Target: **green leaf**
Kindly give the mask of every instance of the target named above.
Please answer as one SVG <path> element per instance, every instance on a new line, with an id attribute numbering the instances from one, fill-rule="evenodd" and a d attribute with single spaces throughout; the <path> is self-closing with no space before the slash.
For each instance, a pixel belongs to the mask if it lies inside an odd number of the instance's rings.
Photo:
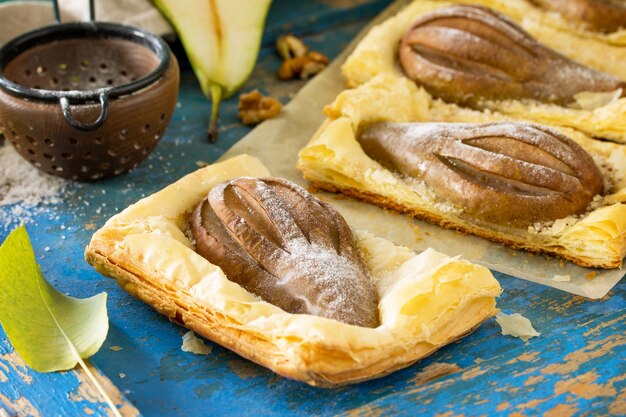
<path id="1" fill-rule="evenodd" d="M 59 292 L 45 280 L 38 265 L 25 227 L 22 225 L 10 234 L 0 248 L 0 322 L 15 349 L 29 366 L 40 372 L 49 372 L 74 368 L 81 358 L 87 358 L 96 353 L 104 342 L 108 331 L 108 317 L 106 307 L 106 292 L 86 299 L 79 299 L 67 296 Z"/>

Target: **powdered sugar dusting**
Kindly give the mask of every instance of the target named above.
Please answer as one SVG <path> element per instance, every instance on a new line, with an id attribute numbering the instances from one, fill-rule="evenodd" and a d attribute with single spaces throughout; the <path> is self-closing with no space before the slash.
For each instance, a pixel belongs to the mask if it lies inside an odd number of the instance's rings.
<path id="1" fill-rule="evenodd" d="M 339 254 L 330 248 L 315 243 L 311 244 L 304 239 L 294 239 L 288 242 L 290 269 L 278 280 L 278 285 L 282 285 L 293 280 L 299 280 L 308 277 L 315 278 L 311 281 L 315 288 L 310 294 L 317 296 L 317 300 L 306 299 L 302 294 L 301 299 L 305 301 L 312 314 L 333 317 L 347 321 L 363 313 L 356 311 L 357 307 L 364 307 L 355 304 L 350 300 L 364 300 L 371 296 L 371 288 L 366 284 L 372 282 L 365 274 L 364 268 L 354 260 Z M 363 282 L 364 277 L 369 282 Z"/>
<path id="2" fill-rule="evenodd" d="M 247 260 L 253 270 L 241 284 L 247 289 L 263 299 L 291 313 L 317 315 L 360 326 L 375 327 L 379 321 L 377 311 L 378 299 L 374 284 L 361 259 L 348 226 L 332 208 L 326 206 L 297 185 L 281 179 L 257 179 L 241 177 L 229 182 L 218 185 L 209 192 L 209 201 L 217 218 L 233 240 L 229 244 L 223 233 L 215 233 L 214 224 L 201 226 L 223 244 L 232 245 L 234 251 Z M 239 265 L 225 258 L 218 256 L 209 260 L 223 268 L 228 276 L 230 272 L 234 281 L 240 280 Z"/>
<path id="3" fill-rule="evenodd" d="M 285 285 L 292 281 L 305 280 L 315 288 L 309 293 L 318 299 L 308 299 L 304 293 L 296 295 L 307 307 L 311 314 L 337 318 L 343 321 L 352 321 L 354 317 L 362 316 L 363 312 L 356 309 L 366 307 L 353 302 L 355 300 L 367 300 L 373 293 L 373 285 L 358 257 L 349 256 L 354 252 L 338 253 L 335 247 L 324 241 L 308 240 L 304 231 L 293 232 L 298 227 L 290 212 L 295 209 L 289 200 L 281 200 L 284 204 L 275 204 L 275 195 L 271 188 L 261 180 L 256 183 L 256 191 L 260 194 L 270 218 L 274 220 L 279 227 L 285 240 L 285 252 L 279 252 L 284 259 L 279 259 L 277 263 L 290 266 L 278 278 L 277 285 Z M 299 187 L 294 185 L 307 199 L 308 193 Z M 312 222 L 328 221 L 328 219 L 311 219 Z M 316 204 L 312 198 L 311 204 Z"/>
<path id="4" fill-rule="evenodd" d="M 0 220 L 6 223 L 17 220 L 30 221 L 32 217 L 45 211 L 45 206 L 61 203 L 66 181 L 41 172 L 24 160 L 12 147 L 0 145 L 0 207 L 5 206 L 0 212 Z"/>
<path id="5" fill-rule="evenodd" d="M 270 187 L 262 181 L 257 181 L 255 187 L 262 199 L 264 209 L 267 210 L 269 217 L 278 225 L 282 225 L 281 229 L 286 236 L 283 237 L 289 238 L 297 236 L 296 229 L 297 227 L 289 211 L 281 204 L 272 204 L 272 201 L 276 198 L 273 191 L 271 191 Z M 255 215 L 254 210 L 250 207 L 248 207 L 249 214 L 253 216 Z"/>

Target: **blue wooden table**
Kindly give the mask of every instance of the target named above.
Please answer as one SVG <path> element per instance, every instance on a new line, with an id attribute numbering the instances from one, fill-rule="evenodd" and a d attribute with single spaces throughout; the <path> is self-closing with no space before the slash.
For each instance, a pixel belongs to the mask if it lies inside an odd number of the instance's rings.
<path id="1" fill-rule="evenodd" d="M 529 318 L 541 335 L 526 342 L 500 334 L 500 327 L 491 319 L 469 336 L 437 352 L 425 360 L 382 379 L 338 389 L 318 389 L 285 379 L 207 341 L 213 351 L 205 357 L 181 351 L 181 336 L 186 332 L 120 289 L 113 280 L 104 278 L 83 261 L 83 251 L 93 232 L 118 211 L 197 168 L 196 161 L 212 162 L 249 131 L 236 120 L 236 98 L 222 104 L 221 135 L 216 145 L 204 141 L 209 109 L 188 66 L 182 70 L 179 104 L 163 140 L 147 160 L 133 172 L 115 179 L 89 184 L 69 183 L 63 203 L 40 209 L 27 226 L 45 276 L 57 289 L 82 298 L 105 290 L 109 295 L 110 332 L 102 348 L 90 361 L 125 416 L 229 416 L 345 415 L 358 416 L 402 415 L 472 416 L 477 415 L 544 416 L 571 416 L 626 415 L 626 282 L 619 283 L 604 299 L 593 301 L 497 273 L 504 292 L 497 304 L 506 313 L 518 312 Z M 321 0 L 298 2 L 275 0 L 270 13 L 259 61 L 252 77 L 241 91 L 256 88 L 288 102 L 304 81 L 279 82 L 274 75 L 280 63 L 272 44 L 279 33 L 299 33 L 312 48 L 334 58 L 372 17 L 389 3 L 383 0 Z M 0 329 L 0 416 L 107 416 L 111 413 L 80 371 L 40 374 L 25 366 Z M 20 222 L 16 219 L 0 226 L 0 241 Z M 0 206 L 0 211 L 9 211 L 16 207 Z"/>

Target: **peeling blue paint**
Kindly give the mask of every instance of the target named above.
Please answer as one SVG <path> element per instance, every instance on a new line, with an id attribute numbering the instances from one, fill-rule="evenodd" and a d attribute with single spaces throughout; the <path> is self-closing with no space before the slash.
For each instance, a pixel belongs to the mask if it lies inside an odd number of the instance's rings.
<path id="1" fill-rule="evenodd" d="M 83 251 L 93 232 L 92 224 L 98 227 L 119 210 L 196 169 L 196 161 L 212 162 L 250 130 L 237 122 L 237 97 L 227 100 L 222 107 L 220 140 L 212 146 L 204 140 L 210 104 L 201 93 L 190 70 L 182 72 L 180 102 L 162 142 L 142 165 L 128 175 L 92 184 L 70 183 L 66 201 L 50 209 L 54 216 L 39 216 L 28 228 L 46 277 L 62 291 L 81 298 L 105 290 L 109 295 L 110 333 L 103 347 L 91 360 L 146 417 L 167 416 L 329 416 L 351 412 L 355 415 L 433 415 L 446 412 L 467 415 L 508 415 L 516 411 L 529 415 L 540 415 L 562 404 L 592 415 L 607 415 L 616 411 L 626 414 L 626 410 L 611 398 L 556 391 L 571 379 L 592 373 L 598 375 L 588 390 L 610 386 L 618 393 L 626 391 L 626 380 L 617 380 L 626 373 L 626 283 L 622 282 L 604 300 L 592 301 L 496 273 L 505 291 L 498 303 L 503 310 L 524 314 L 542 335 L 527 342 L 500 335 L 500 328 L 492 319 L 462 340 L 444 348 L 415 365 L 378 380 L 331 390 L 314 388 L 282 378 L 208 341 L 214 350 L 205 357 L 183 352 L 180 348 L 185 331 L 120 289 L 113 280 L 103 278 L 83 261 Z M 253 77 L 241 90 L 256 88 L 274 94 L 285 104 L 304 82 L 297 80 L 279 86 L 275 73 L 280 63 L 271 43 L 293 21 L 290 31 L 306 34 L 307 44 L 331 57 L 336 56 L 365 24 L 368 17 L 379 11 L 386 1 L 362 1 L 350 11 L 331 6 L 331 1 L 299 2 L 295 9 L 288 0 L 277 0 L 269 18 L 264 47 Z M 78 380 L 72 372 L 45 374 L 24 370 L 34 382 L 29 384 L 17 373 L 9 369 L 9 382 L 0 383 L 0 394 L 12 402 L 24 395 L 45 416 L 84 416 L 86 406 L 97 416 L 106 415 L 105 405 L 73 401 L 68 395 L 78 388 Z M 460 370 L 420 384 L 419 377 L 437 362 L 459 366 Z M 18 220 L 0 226 L 0 240 L 19 224 Z M 0 330 L 0 355 L 13 352 Z M 568 355 L 578 355 L 577 368 L 567 372 Z M 5 372 L 6 356 L 0 356 L 0 373 Z M 596 349 L 607 349 L 601 356 L 594 356 Z M 550 373 L 551 365 L 565 373 Z"/>

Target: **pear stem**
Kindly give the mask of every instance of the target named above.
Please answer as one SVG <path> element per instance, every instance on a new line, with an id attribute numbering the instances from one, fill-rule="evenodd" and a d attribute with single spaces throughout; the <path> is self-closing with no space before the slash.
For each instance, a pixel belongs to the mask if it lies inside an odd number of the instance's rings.
<path id="1" fill-rule="evenodd" d="M 218 128 L 219 108 L 221 103 L 222 95 L 222 88 L 218 85 L 212 85 L 211 88 L 211 93 L 212 105 L 211 116 L 208 128 L 208 139 L 210 143 L 215 143 L 217 139 L 218 135 Z"/>

